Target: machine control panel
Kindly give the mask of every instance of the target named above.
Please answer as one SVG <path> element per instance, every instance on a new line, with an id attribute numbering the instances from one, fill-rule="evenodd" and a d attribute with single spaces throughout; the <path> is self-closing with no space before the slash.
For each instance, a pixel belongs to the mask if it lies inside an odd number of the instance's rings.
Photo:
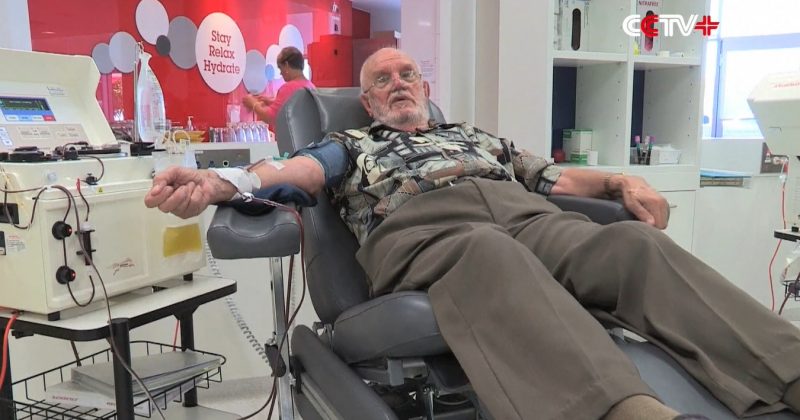
<path id="1" fill-rule="evenodd" d="M 5 121 L 13 122 L 20 121 L 36 122 L 47 121 L 56 121 L 53 111 L 45 98 L 34 97 L 0 96 L 0 113 Z"/>
<path id="2" fill-rule="evenodd" d="M 42 148 L 49 148 L 69 143 L 88 142 L 89 140 L 85 131 L 81 124 L 64 124 L 42 125 L 37 124 L 27 125 L 13 125 L 0 123 L 0 151 L 9 151 L 18 147 L 31 146 L 36 146 Z"/>

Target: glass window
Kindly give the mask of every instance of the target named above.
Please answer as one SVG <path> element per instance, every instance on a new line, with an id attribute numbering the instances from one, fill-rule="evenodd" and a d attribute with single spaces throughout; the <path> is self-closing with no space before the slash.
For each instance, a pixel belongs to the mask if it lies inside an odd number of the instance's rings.
<path id="1" fill-rule="evenodd" d="M 717 80 L 718 50 L 719 42 L 714 40 L 707 43 L 705 60 L 704 64 L 706 68 L 704 86 L 705 86 L 704 97 L 704 108 L 702 125 L 703 133 L 703 137 L 713 137 L 714 106 L 717 89 Z"/>
<path id="2" fill-rule="evenodd" d="M 718 15 L 721 29 L 715 32 L 707 43 L 705 62 L 705 83 L 703 135 L 707 137 L 762 137 L 747 103 L 747 98 L 757 83 L 769 74 L 796 70 L 800 70 L 800 25 L 795 21 L 800 12 L 800 0 L 712 0 L 710 12 L 713 18 Z"/>
<path id="3" fill-rule="evenodd" d="M 723 137 L 761 137 L 760 131 L 747 102 L 747 98 L 758 83 L 766 76 L 770 74 L 800 69 L 800 47 L 794 48 L 731 51 L 725 55 L 725 65 L 721 75 L 725 81 L 725 92 L 720 96 L 719 113 Z"/>
<path id="4" fill-rule="evenodd" d="M 722 9 L 720 29 L 722 38 L 793 33 L 800 32 L 800 26 L 797 21 L 797 17 L 800 16 L 800 1 L 796 0 L 720 0 Z"/>

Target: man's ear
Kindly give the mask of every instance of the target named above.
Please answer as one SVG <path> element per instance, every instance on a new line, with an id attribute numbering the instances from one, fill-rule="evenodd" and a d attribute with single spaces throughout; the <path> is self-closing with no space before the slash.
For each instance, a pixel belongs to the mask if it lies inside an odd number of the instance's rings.
<path id="1" fill-rule="evenodd" d="M 426 98 L 430 98 L 430 85 L 428 81 L 423 81 L 423 90 Z"/>
<path id="2" fill-rule="evenodd" d="M 362 105 L 368 114 L 369 116 L 374 118 L 373 115 L 370 104 L 369 105 L 368 95 L 365 93 L 361 93 L 359 98 L 362 104 Z"/>

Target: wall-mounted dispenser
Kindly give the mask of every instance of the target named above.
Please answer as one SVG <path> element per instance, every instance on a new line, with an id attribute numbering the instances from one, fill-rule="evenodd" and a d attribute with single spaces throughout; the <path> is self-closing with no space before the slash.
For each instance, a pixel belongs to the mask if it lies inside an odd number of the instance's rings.
<path id="1" fill-rule="evenodd" d="M 661 14 L 662 0 L 637 0 L 637 13 L 642 20 L 642 26 L 648 25 L 653 29 L 657 29 L 661 31 L 658 25 L 647 19 L 648 16 L 659 15 Z M 640 54 L 645 55 L 657 55 L 660 50 L 660 36 L 651 37 L 642 33 L 638 38 L 638 49 Z"/>
<path id="2" fill-rule="evenodd" d="M 572 51 L 587 51 L 589 39 L 589 25 L 588 8 L 589 0 L 560 0 L 558 6 L 558 13 L 556 37 L 555 44 L 558 49 Z"/>

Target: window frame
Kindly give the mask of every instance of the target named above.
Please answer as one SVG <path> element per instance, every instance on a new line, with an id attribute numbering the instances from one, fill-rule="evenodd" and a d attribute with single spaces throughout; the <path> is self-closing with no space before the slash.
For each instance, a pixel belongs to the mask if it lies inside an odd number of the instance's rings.
<path id="1" fill-rule="evenodd" d="M 726 90 L 725 69 L 727 54 L 733 51 L 748 51 L 769 50 L 800 47 L 800 32 L 796 33 L 734 37 L 727 38 L 721 37 L 712 38 L 708 42 L 717 42 L 717 64 L 714 70 L 714 90 L 711 120 L 711 138 L 735 138 L 723 136 L 723 131 L 721 113 L 721 106 L 724 102 Z"/>

